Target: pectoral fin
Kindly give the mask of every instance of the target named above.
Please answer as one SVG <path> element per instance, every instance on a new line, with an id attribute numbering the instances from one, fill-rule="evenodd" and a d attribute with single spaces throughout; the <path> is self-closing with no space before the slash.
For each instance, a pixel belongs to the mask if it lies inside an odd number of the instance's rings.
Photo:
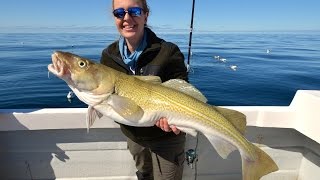
<path id="1" fill-rule="evenodd" d="M 87 131 L 88 133 L 91 126 L 92 126 L 94 122 L 97 118 L 101 118 L 103 115 L 101 113 L 94 109 L 94 107 L 90 106 L 89 106 L 87 111 L 86 120 Z"/>
<path id="2" fill-rule="evenodd" d="M 128 98 L 116 95 L 111 95 L 109 98 L 108 102 L 111 107 L 121 116 L 125 119 L 131 121 L 139 121 L 142 117 L 144 113 L 143 109 L 139 106 L 132 100 Z"/>
<path id="3" fill-rule="evenodd" d="M 162 85 L 179 91 L 195 98 L 203 102 L 207 102 L 207 98 L 196 88 L 192 85 L 185 81 L 181 79 L 172 79 L 167 81 L 163 83 L 162 84 Z"/>

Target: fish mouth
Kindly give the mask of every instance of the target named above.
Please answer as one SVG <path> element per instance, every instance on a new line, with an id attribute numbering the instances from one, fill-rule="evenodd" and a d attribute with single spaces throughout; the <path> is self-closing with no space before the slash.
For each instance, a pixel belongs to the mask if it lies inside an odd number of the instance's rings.
<path id="1" fill-rule="evenodd" d="M 65 67 L 67 67 L 65 62 L 60 59 L 58 54 L 59 53 L 55 52 L 51 55 L 52 59 L 52 64 L 49 64 L 48 67 L 49 72 L 50 72 L 59 77 L 61 77 L 65 76 L 68 72 L 67 68 Z"/>

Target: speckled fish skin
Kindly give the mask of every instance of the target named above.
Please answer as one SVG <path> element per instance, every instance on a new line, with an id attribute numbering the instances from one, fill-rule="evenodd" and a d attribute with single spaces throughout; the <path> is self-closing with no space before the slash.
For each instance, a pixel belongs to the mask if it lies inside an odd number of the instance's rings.
<path id="1" fill-rule="evenodd" d="M 242 113 L 235 111 L 210 105 L 190 95 L 170 87 L 170 86 L 159 83 L 152 83 L 114 70 L 106 66 L 94 62 L 76 55 L 66 52 L 57 51 L 52 56 L 53 64 L 48 65 L 48 70 L 60 78 L 64 80 L 75 93 L 79 99 L 89 105 L 88 115 L 94 119 L 90 120 L 89 127 L 93 124 L 95 116 L 100 113 L 118 122 L 132 126 L 153 126 L 158 119 L 165 116 L 168 120 L 169 125 L 174 125 L 178 128 L 186 132 L 194 135 L 196 130 L 204 134 L 215 148 L 221 157 L 226 158 L 234 150 L 239 150 L 242 160 L 242 172 L 244 180 L 258 180 L 263 176 L 279 169 L 270 156 L 249 141 L 243 136 L 245 129 L 245 117 Z"/>

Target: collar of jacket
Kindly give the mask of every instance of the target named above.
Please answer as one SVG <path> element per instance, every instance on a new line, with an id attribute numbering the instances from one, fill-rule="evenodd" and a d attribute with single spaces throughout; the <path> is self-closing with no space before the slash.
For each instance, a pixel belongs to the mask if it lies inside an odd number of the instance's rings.
<path id="1" fill-rule="evenodd" d="M 164 40 L 156 36 L 156 35 L 153 31 L 148 28 L 146 28 L 147 30 L 147 46 L 138 59 L 137 64 L 137 68 L 139 68 L 142 64 L 146 64 L 150 62 L 147 62 L 148 58 L 144 58 L 142 57 L 146 56 L 151 53 L 159 51 L 161 47 L 161 43 L 165 41 Z M 124 67 L 130 72 L 131 72 L 128 67 L 123 61 L 121 57 L 119 49 L 118 40 L 117 40 L 108 47 L 106 52 L 115 62 Z"/>

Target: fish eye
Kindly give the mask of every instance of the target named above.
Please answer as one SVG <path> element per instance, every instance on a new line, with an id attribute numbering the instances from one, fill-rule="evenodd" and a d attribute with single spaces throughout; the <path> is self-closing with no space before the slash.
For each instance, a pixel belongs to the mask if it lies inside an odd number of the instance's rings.
<path id="1" fill-rule="evenodd" d="M 78 64 L 80 68 L 85 68 L 87 64 L 85 61 L 80 60 L 79 62 L 78 60 Z"/>

